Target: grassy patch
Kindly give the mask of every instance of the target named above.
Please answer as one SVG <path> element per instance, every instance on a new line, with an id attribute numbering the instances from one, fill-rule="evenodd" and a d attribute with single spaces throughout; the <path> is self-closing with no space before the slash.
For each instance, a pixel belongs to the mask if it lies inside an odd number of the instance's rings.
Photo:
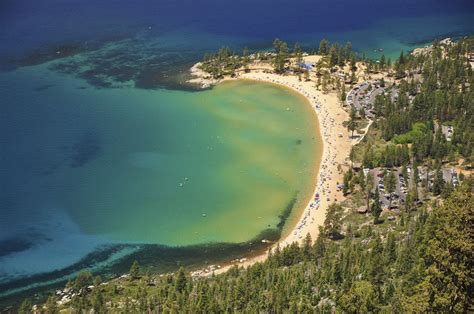
<path id="1" fill-rule="evenodd" d="M 377 129 L 372 125 L 369 129 L 366 135 L 363 140 L 354 147 L 354 162 L 362 162 L 363 157 L 366 150 L 367 152 L 368 147 L 372 147 L 377 151 L 382 151 L 387 143 L 383 140 L 381 131 Z"/>
<path id="2" fill-rule="evenodd" d="M 408 132 L 400 135 L 395 136 L 392 140 L 395 144 L 403 144 L 412 143 L 423 136 L 427 132 L 427 128 L 426 124 L 419 122 L 413 124 L 412 128 L 413 129 Z"/>

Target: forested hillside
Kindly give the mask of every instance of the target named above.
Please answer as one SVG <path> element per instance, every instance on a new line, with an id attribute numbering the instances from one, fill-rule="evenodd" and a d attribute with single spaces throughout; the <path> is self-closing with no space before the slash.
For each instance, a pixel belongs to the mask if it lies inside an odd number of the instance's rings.
<path id="1" fill-rule="evenodd" d="M 403 217 L 399 224 L 380 225 L 363 224 L 359 226 L 346 225 L 344 221 L 334 221 L 343 225 L 341 239 L 335 241 L 320 235 L 313 245 L 309 237 L 301 247 L 295 244 L 274 252 L 268 260 L 244 270 L 234 267 L 225 274 L 207 278 L 192 278 L 182 270 L 172 275 L 158 277 L 142 274 L 136 264 L 132 269 L 129 277 L 103 284 L 85 273 L 69 286 L 79 293 L 66 307 L 76 314 L 92 308 L 97 313 L 108 311 L 128 313 L 137 312 L 185 312 L 192 313 L 225 312 L 329 312 L 334 308 L 341 312 L 360 313 L 385 311 L 394 312 L 467 312 L 473 309 L 472 299 L 473 279 L 473 235 L 474 199 L 472 195 L 472 181 L 467 182 L 440 204 L 430 208 L 421 208 Z M 45 306 L 45 312 L 54 313 L 60 308 L 51 296 Z M 26 300 L 22 307 L 24 313 L 31 304 Z M 329 232 L 327 224 L 322 230 L 322 234 Z M 88 291 L 89 284 L 97 286 Z"/>

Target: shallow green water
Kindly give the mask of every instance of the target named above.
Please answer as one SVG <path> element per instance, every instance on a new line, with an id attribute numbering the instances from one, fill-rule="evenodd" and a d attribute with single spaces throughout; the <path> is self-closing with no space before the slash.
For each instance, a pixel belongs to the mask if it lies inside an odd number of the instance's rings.
<path id="1" fill-rule="evenodd" d="M 2 260 L 1 274 L 30 274 L 64 268 L 102 245 L 123 243 L 158 244 L 177 246 L 218 242 L 239 243 L 253 239 L 266 229 L 276 227 L 284 210 L 296 200 L 294 208 L 300 210 L 311 192 L 321 145 L 314 113 L 304 98 L 279 86 L 251 81 L 226 82 L 210 90 L 195 92 L 121 88 L 97 89 L 88 87 L 81 80 L 49 71 L 47 65 L 23 68 L 0 77 L 0 87 L 5 105 L 2 138 L 6 151 L 1 174 L 9 184 L 2 195 L 2 211 L 3 237 L 14 239 L 17 253 L 8 253 Z M 285 226 L 290 226 L 299 215 L 299 211 L 294 209 Z"/>
<path id="2" fill-rule="evenodd" d="M 72 190 L 61 193 L 71 215 L 87 233 L 104 234 L 117 241 L 132 241 L 173 245 L 183 245 L 210 242 L 240 242 L 249 240 L 268 227 L 275 228 L 281 213 L 293 197 L 305 198 L 305 188 L 311 184 L 317 145 L 314 133 L 314 121 L 304 100 L 287 91 L 271 85 L 252 82 L 231 82 L 209 91 L 197 93 L 132 91 L 133 97 L 140 103 L 133 105 L 124 100 L 108 106 L 104 111 L 114 111 L 116 122 L 103 130 L 107 147 L 102 156 L 79 171 L 73 169 L 68 179 L 79 183 Z"/>

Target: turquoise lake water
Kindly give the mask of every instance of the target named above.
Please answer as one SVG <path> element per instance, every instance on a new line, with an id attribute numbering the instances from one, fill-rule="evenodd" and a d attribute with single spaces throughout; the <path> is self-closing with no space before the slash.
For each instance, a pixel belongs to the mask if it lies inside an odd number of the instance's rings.
<path id="1" fill-rule="evenodd" d="M 228 82 L 210 90 L 196 92 L 132 89 L 97 89 L 89 87 L 81 80 L 49 70 L 52 63 L 20 69 L 0 76 L 0 88 L 5 105 L 3 118 L 15 116 L 15 123 L 4 121 L 2 129 L 5 158 L 1 174 L 9 183 L 1 198 L 3 206 L 0 237 L 5 240 L 3 250 L 21 242 L 27 247 L 4 253 L 0 270 L 4 279 L 65 268 L 100 246 L 115 244 L 157 244 L 171 246 L 182 246 L 209 243 L 241 243 L 255 239 L 264 229 L 278 229 L 281 215 L 290 204 L 300 207 L 309 196 L 319 154 L 320 141 L 314 113 L 304 98 L 274 85 L 248 81 Z"/>

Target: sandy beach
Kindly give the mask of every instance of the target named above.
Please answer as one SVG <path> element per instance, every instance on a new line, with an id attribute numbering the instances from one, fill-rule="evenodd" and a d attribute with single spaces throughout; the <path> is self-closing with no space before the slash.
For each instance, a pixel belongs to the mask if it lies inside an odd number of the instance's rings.
<path id="1" fill-rule="evenodd" d="M 285 233 L 278 243 L 280 247 L 296 242 L 302 241 L 309 232 L 314 241 L 319 233 L 319 226 L 323 225 L 328 206 L 335 201 L 341 201 L 344 197 L 341 191 L 338 191 L 337 185 L 343 183 L 343 172 L 338 169 L 339 165 L 345 170 L 348 165 L 348 158 L 352 144 L 348 130 L 343 126 L 343 122 L 349 119 L 348 113 L 344 111 L 335 93 L 324 94 L 315 88 L 313 80 L 307 81 L 301 80 L 295 75 L 281 75 L 269 73 L 270 67 L 266 68 L 262 65 L 252 65 L 248 73 L 242 71 L 234 78 L 225 78 L 219 81 L 206 79 L 202 77 L 203 72 L 195 66 L 192 71 L 193 75 L 198 76 L 190 82 L 201 84 L 204 88 L 227 80 L 246 79 L 271 83 L 284 86 L 304 96 L 313 110 L 315 118 L 318 122 L 323 144 L 323 151 L 320 166 L 314 186 L 313 193 L 304 209 L 296 209 L 301 213 L 297 223 Z M 241 259 L 237 265 L 246 267 L 258 261 L 262 261 L 266 258 L 267 253 L 253 257 Z M 234 264 L 229 264 L 213 272 L 219 273 L 224 271 Z M 305 61 L 313 61 L 320 56 L 307 56 Z"/>

